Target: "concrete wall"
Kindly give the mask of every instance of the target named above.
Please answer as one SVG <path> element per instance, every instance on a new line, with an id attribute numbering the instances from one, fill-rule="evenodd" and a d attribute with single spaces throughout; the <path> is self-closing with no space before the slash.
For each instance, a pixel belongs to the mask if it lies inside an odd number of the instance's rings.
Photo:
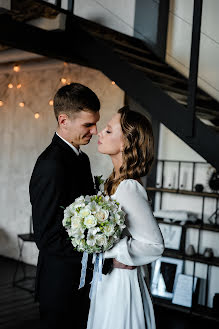
<path id="1" fill-rule="evenodd" d="M 133 29 L 134 25 L 135 13 L 135 0 L 110 0 L 112 1 L 104 0 L 75 0 L 74 5 L 74 14 L 79 16 L 90 20 L 95 22 L 131 36 L 134 35 Z"/>
<path id="2" fill-rule="evenodd" d="M 202 88 L 216 99 L 219 100 L 219 74 L 218 76 L 219 68 L 219 19 L 218 21 L 219 3 L 217 0 L 204 0 L 203 3 L 202 22 L 201 27 L 200 53 L 199 66 L 199 74 L 198 85 Z M 191 38 L 192 29 L 193 7 L 193 1 L 189 0 L 179 1 L 181 0 L 170 0 L 169 22 L 168 35 L 166 61 L 187 77 L 188 77 L 190 56 Z"/>
<path id="3" fill-rule="evenodd" d="M 53 112 L 53 108 L 48 104 L 49 100 L 53 97 L 57 89 L 61 87 L 60 78 L 65 77 L 70 81 L 79 82 L 86 85 L 96 92 L 101 102 L 101 119 L 98 126 L 101 130 L 114 112 L 123 105 L 124 93 L 100 72 L 76 65 L 71 64 L 64 68 L 63 63 L 61 66 L 52 69 L 48 68 L 43 70 L 30 72 L 20 72 L 19 75 L 11 74 L 0 74 L 0 100 L 4 100 L 4 106 L 0 108 L 0 137 L 1 141 L 0 148 L 1 159 L 0 164 L 0 207 L 1 211 L 0 222 L 0 255 L 14 258 L 18 258 L 18 253 L 17 234 L 25 233 L 29 233 L 29 219 L 31 211 L 28 188 L 30 177 L 36 160 L 38 156 L 51 141 L 56 128 L 56 121 Z M 97 154 L 97 137 L 95 136 L 89 145 L 83 148 L 90 157 L 92 170 L 94 175 L 103 174 L 106 179 L 112 169 L 111 160 L 106 156 Z M 28 242 L 24 247 L 24 261 L 31 264 L 36 264 L 38 251 L 34 244 Z M 21 82 L 22 88 L 7 89 L 7 86 L 10 81 L 15 85 Z M 39 119 L 35 119 L 34 113 L 38 111 L 40 115 Z M 23 108 L 18 106 L 20 101 L 26 102 Z"/>

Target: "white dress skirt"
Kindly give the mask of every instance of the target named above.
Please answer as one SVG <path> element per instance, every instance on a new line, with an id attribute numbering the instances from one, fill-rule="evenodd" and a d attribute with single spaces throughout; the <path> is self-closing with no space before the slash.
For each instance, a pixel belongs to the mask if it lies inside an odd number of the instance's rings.
<path id="1" fill-rule="evenodd" d="M 145 269 L 145 265 L 154 261 L 162 255 L 164 248 L 163 239 L 158 225 L 152 213 L 148 200 L 146 191 L 140 183 L 135 180 L 128 179 L 121 182 L 112 198 L 119 202 L 126 214 L 126 227 L 123 238 L 111 249 L 104 253 L 104 258 L 116 258 L 118 261 L 127 265 L 138 266 L 135 270 L 130 270 L 114 268 L 110 274 L 102 275 L 102 281 L 98 281 L 96 294 L 92 297 L 87 325 L 87 329 L 156 329 L 153 306 L 148 288 L 146 284 Z"/>

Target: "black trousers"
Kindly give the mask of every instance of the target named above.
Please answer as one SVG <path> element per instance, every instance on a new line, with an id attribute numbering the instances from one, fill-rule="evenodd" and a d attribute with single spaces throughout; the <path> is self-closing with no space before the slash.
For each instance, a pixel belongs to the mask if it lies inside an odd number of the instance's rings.
<path id="1" fill-rule="evenodd" d="M 41 329 L 65 329 L 69 328 L 74 329 L 86 329 L 88 315 L 90 303 L 89 297 L 90 285 L 92 274 L 90 270 L 87 271 L 86 284 L 83 288 L 78 289 L 80 280 L 81 270 L 81 264 L 74 264 L 71 262 L 64 261 L 56 257 L 48 256 L 49 257 L 44 256 L 40 265 L 40 269 L 38 274 L 37 295 L 40 306 Z"/>
<path id="2" fill-rule="evenodd" d="M 74 329 L 86 329 L 90 303 L 89 296 L 89 288 L 91 288 L 87 286 L 83 288 L 74 292 L 74 298 L 75 302 L 71 307 L 67 307 L 66 311 L 62 310 L 54 309 L 48 305 L 48 307 L 40 303 L 40 319 L 41 329 L 65 329 L 69 328 Z"/>

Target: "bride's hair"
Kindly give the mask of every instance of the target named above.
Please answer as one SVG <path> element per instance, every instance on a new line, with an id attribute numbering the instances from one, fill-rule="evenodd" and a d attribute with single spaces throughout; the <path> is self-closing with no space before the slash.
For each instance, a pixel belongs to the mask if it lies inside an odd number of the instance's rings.
<path id="1" fill-rule="evenodd" d="M 114 170 L 107 180 L 105 184 L 105 192 L 109 195 L 114 194 L 117 188 L 121 181 L 125 179 L 135 179 L 137 180 L 144 176 L 148 174 L 151 168 L 154 158 L 154 140 L 152 126 L 149 120 L 143 115 L 137 112 L 130 110 L 129 106 L 125 106 L 118 110 L 118 112 L 121 116 L 120 122 L 123 135 L 124 142 L 123 159 L 123 163 L 120 169 L 120 174 L 118 179 L 115 179 L 115 174 Z"/>

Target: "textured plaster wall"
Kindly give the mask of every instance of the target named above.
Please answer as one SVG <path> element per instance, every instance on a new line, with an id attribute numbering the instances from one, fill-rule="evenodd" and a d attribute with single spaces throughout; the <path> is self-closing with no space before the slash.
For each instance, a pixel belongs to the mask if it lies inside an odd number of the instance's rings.
<path id="1" fill-rule="evenodd" d="M 101 102 L 101 119 L 99 125 L 100 130 L 116 110 L 123 105 L 124 94 L 120 88 L 111 84 L 111 81 L 100 72 L 73 64 L 66 66 L 62 65 L 56 68 L 43 70 L 37 70 L 30 72 L 20 72 L 16 74 L 0 74 L 0 100 L 4 101 L 4 106 L 0 108 L 0 198 L 0 207 L 1 211 L 0 220 L 0 254 L 9 257 L 14 258 L 18 258 L 18 251 L 17 234 L 26 233 L 29 231 L 29 219 L 31 211 L 28 188 L 30 178 L 33 167 L 38 156 L 46 147 L 50 142 L 56 129 L 56 121 L 53 112 L 53 107 L 48 104 L 49 100 L 53 97 L 57 89 L 62 86 L 59 78 L 64 77 L 70 82 L 79 82 L 88 86 L 97 94 Z M 105 178 L 110 173 L 112 168 L 110 159 L 106 156 L 97 154 L 97 137 L 95 136 L 90 144 L 82 149 L 90 156 L 92 169 L 94 174 L 103 174 Z M 26 243 L 24 247 L 24 261 L 31 264 L 36 264 L 38 252 L 34 244 L 30 243 Z M 10 89 L 6 86 L 10 83 L 14 84 L 14 88 Z M 37 111 L 40 115 L 39 119 L 35 119 L 34 115 Z M 26 104 L 23 108 L 18 105 L 21 101 Z M 23 84 L 20 89 L 15 88 L 18 83 Z"/>

